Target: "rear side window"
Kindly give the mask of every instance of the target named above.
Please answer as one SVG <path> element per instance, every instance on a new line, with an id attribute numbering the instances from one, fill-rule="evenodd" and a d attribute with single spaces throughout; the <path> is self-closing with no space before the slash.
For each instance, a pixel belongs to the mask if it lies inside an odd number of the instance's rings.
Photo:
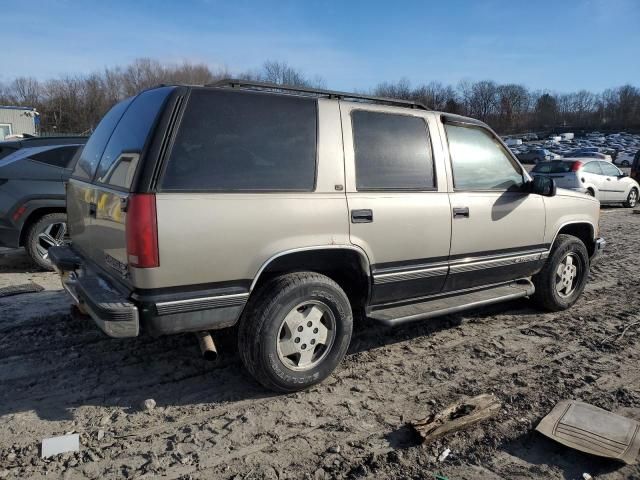
<path id="1" fill-rule="evenodd" d="M 50 165 L 61 168 L 69 168 L 72 162 L 72 160 L 79 148 L 78 146 L 66 146 L 62 147 L 54 148 L 33 155 L 29 158 L 32 160 Z"/>
<path id="2" fill-rule="evenodd" d="M 118 123 L 110 138 L 100 161 L 96 176 L 97 182 L 120 188 L 129 188 L 136 168 L 139 157 L 143 150 L 150 132 L 160 111 L 173 87 L 164 87 L 145 91 L 136 96 Z"/>
<path id="3" fill-rule="evenodd" d="M 600 165 L 600 167 L 605 175 L 610 176 L 616 176 L 620 175 L 620 170 L 615 166 L 610 163 L 606 162 L 598 162 Z"/>
<path id="4" fill-rule="evenodd" d="M 269 94 L 215 90 L 194 89 L 191 93 L 161 184 L 163 190 L 184 191 L 312 191 L 315 185 L 317 120 L 317 103 L 315 99 Z"/>
<path id="5" fill-rule="evenodd" d="M 92 180 L 108 141 L 115 127 L 132 100 L 128 99 L 117 104 L 104 116 L 87 142 L 77 163 L 73 173 L 74 177 L 84 180 Z"/>
<path id="6" fill-rule="evenodd" d="M 357 190 L 428 190 L 435 188 L 435 183 L 432 154 L 427 126 L 424 119 L 419 117 L 357 110 L 352 112 L 352 125 L 354 141 Z"/>

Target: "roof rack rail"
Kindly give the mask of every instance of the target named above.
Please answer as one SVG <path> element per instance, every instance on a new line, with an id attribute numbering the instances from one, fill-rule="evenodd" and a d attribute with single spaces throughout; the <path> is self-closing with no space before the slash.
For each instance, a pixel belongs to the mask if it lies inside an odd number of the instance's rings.
<path id="1" fill-rule="evenodd" d="M 224 79 L 213 83 L 205 84 L 204 87 L 224 87 L 248 89 L 259 90 L 275 90 L 298 93 L 308 95 L 338 99 L 348 99 L 382 104 L 394 106 L 398 106 L 424 110 L 430 110 L 425 106 L 418 102 L 407 100 L 373 96 L 364 94 L 351 93 L 308 87 L 295 86 L 239 79 Z"/>

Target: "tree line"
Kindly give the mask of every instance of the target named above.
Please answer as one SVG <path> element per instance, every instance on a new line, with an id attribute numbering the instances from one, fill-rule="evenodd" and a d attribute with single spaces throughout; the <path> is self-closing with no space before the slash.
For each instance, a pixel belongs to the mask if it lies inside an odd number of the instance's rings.
<path id="1" fill-rule="evenodd" d="M 431 109 L 475 117 L 488 123 L 500 133 L 568 129 L 584 130 L 607 129 L 640 130 L 640 89 L 630 84 L 596 93 L 584 90 L 561 94 L 548 91 L 533 91 L 519 84 L 500 84 L 489 80 L 473 82 L 464 80 L 454 86 L 433 82 L 412 86 L 407 79 L 381 83 L 368 92 L 376 95 L 418 101 Z M 66 76 L 42 81 L 29 77 L 19 77 L 0 85 L 0 105 L 28 106 L 36 108 L 40 115 L 41 132 L 50 133 L 80 133 L 89 134 L 112 105 L 146 88 L 161 84 L 207 84 L 231 77 L 263 81 L 284 85 L 326 87 L 324 80 L 318 76 L 311 77 L 283 62 L 267 61 L 258 69 L 233 75 L 225 68 L 213 69 L 202 63 L 165 64 L 153 59 L 141 58 L 124 67 L 115 67 L 85 75 Z"/>

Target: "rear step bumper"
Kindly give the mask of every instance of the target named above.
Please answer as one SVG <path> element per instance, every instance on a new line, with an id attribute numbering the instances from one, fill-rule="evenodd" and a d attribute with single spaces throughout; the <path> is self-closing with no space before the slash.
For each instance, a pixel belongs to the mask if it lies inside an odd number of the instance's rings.
<path id="1" fill-rule="evenodd" d="M 234 287 L 155 294 L 138 290 L 126 291 L 107 275 L 90 266 L 86 260 L 69 246 L 61 246 L 49 248 L 49 256 L 54 266 L 60 275 L 63 287 L 82 311 L 86 312 L 107 335 L 114 337 L 133 337 L 139 335 L 141 322 L 145 330 L 153 336 L 220 329 L 236 325 L 250 294 L 238 287 Z"/>
<path id="2" fill-rule="evenodd" d="M 68 245 L 49 248 L 49 258 L 61 277 L 63 287 L 81 309 L 87 312 L 100 328 L 108 335 L 115 338 L 134 337 L 139 334 L 139 314 L 137 306 L 131 302 L 105 279 L 86 269 L 82 268 L 82 259 Z"/>
<path id="3" fill-rule="evenodd" d="M 520 298 L 530 296 L 536 291 L 532 282 L 526 278 L 515 282 L 494 286 L 490 288 L 471 291 L 467 293 L 459 292 L 454 295 L 436 298 L 418 303 L 381 309 L 368 312 L 368 318 L 389 326 L 393 326 L 443 315 L 450 314 L 469 309 Z"/>

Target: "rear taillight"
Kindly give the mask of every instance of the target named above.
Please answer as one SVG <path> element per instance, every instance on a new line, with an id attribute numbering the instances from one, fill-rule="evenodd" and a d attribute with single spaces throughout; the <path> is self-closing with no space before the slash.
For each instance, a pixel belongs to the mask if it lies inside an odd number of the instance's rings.
<path id="1" fill-rule="evenodd" d="M 573 172 L 577 172 L 583 166 L 583 162 L 579 161 L 575 161 L 572 163 L 571 170 Z"/>
<path id="2" fill-rule="evenodd" d="M 28 209 L 23 205 L 16 209 L 12 216 L 13 221 L 16 222 L 19 220 L 26 211 Z"/>
<path id="3" fill-rule="evenodd" d="M 128 262 L 131 267 L 142 268 L 151 268 L 159 266 L 159 258 L 157 224 L 156 205 L 155 194 L 132 194 L 128 200 L 126 218 L 126 234 L 127 254 Z"/>

